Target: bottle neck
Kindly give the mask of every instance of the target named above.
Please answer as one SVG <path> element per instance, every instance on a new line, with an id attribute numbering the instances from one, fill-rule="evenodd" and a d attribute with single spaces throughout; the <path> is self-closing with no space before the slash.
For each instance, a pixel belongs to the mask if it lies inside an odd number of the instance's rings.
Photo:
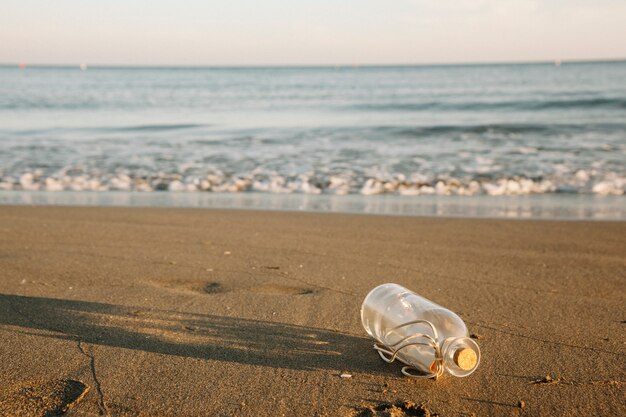
<path id="1" fill-rule="evenodd" d="M 460 377 L 468 376 L 475 371 L 478 366 L 480 359 L 480 349 L 474 340 L 468 337 L 461 337 L 457 338 L 447 338 L 442 345 L 441 350 L 444 368 L 447 372 L 455 376 Z"/>

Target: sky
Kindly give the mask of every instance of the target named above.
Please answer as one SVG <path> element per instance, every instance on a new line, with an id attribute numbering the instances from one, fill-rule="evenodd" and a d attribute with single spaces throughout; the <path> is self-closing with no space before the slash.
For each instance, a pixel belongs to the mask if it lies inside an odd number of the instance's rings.
<path id="1" fill-rule="evenodd" d="M 614 59 L 626 58 L 626 0 L 309 0 L 177 0 L 2 0 L 0 7 L 0 63 L 16 63 L 114 65 L 308 65 L 408 64 Z"/>

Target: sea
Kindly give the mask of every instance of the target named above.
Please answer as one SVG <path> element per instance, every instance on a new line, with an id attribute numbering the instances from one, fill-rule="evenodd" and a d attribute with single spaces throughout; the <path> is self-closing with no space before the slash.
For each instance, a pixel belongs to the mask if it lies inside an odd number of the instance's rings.
<path id="1" fill-rule="evenodd" d="M 83 65 L 63 66 L 0 65 L 0 204 L 53 204 L 209 207 L 370 213 L 381 214 L 626 220 L 626 61 L 470 65 L 290 67 L 111 67 Z"/>

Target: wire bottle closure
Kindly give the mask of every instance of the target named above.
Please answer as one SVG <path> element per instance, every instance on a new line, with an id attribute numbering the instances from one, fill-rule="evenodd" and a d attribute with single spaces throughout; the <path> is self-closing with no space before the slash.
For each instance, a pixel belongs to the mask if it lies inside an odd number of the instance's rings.
<path id="1" fill-rule="evenodd" d="M 443 357 L 441 351 L 441 347 L 438 341 L 438 334 L 435 326 L 430 322 L 426 320 L 415 320 L 397 326 L 387 330 L 383 338 L 384 341 L 391 332 L 415 324 L 427 324 L 432 330 L 433 336 L 423 333 L 415 333 L 405 337 L 394 343 L 387 345 L 381 342 L 374 343 L 374 348 L 385 362 L 390 363 L 397 359 L 401 362 L 407 365 L 402 368 L 402 373 L 406 376 L 416 378 L 432 378 L 437 379 L 444 373 Z M 435 357 L 431 372 L 425 373 L 421 370 L 397 357 L 398 353 L 409 346 L 425 346 L 433 349 Z"/>

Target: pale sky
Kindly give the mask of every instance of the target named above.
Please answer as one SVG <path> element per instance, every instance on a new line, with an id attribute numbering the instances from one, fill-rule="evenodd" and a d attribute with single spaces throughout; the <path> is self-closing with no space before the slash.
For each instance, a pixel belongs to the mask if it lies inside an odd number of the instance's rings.
<path id="1" fill-rule="evenodd" d="M 138 65 L 311 65 L 444 63 L 626 58 L 626 0 L 257 0 L 2 0 L 0 7 L 0 63 L 16 63 Z"/>

